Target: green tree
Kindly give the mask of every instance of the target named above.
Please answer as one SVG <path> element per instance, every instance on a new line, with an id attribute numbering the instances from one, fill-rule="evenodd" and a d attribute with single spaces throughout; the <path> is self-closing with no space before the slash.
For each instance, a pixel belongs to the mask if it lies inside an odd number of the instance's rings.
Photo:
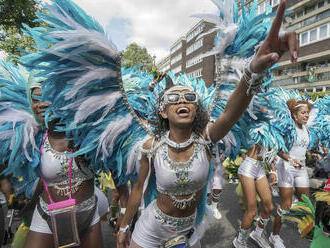
<path id="1" fill-rule="evenodd" d="M 146 48 L 142 47 L 135 43 L 130 43 L 132 44 L 128 45 L 123 54 L 123 66 L 126 68 L 134 66 L 141 65 L 141 69 L 145 71 L 152 72 L 153 64 L 153 59 L 151 55 L 148 52 Z"/>
<path id="2" fill-rule="evenodd" d="M 28 25 L 31 27 L 39 26 L 40 23 L 33 21 L 37 18 L 36 13 L 38 11 L 39 7 L 35 0 L 0 0 L 0 17 L 1 15 L 0 24 L 0 49 L 6 52 L 9 56 L 11 58 L 22 55 L 22 50 L 26 50 L 29 51 L 33 50 L 34 43 L 32 39 L 26 35 L 24 35 L 22 31 L 23 27 L 23 23 Z"/>

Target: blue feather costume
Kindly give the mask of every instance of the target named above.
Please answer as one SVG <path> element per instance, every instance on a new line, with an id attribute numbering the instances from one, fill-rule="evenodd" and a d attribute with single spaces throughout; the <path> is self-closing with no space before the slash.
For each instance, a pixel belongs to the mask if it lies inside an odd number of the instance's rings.
<path id="1" fill-rule="evenodd" d="M 42 85 L 42 101 L 52 103 L 45 113 L 46 122 L 59 117 L 57 131 L 65 131 L 79 149 L 73 156 L 83 155 L 91 161 L 90 167 L 97 171 L 111 171 L 120 186 L 136 176 L 136 162 L 140 156 L 138 148 L 147 137 L 148 133 L 153 135 L 153 127 L 149 125 L 153 117 L 156 106 L 157 95 L 146 88 L 153 77 L 134 68 L 125 69 L 120 67 L 121 55 L 102 28 L 96 21 L 70 0 L 53 0 L 52 5 L 44 4 L 43 8 L 44 12 L 38 14 L 39 20 L 49 24 L 45 27 L 32 28 L 26 27 L 26 33 L 36 41 L 36 47 L 39 52 L 26 55 L 22 59 L 24 66 L 30 70 L 38 70 L 38 75 L 46 78 Z M 215 45 L 216 49 L 205 55 L 219 54 L 226 58 L 234 55 L 240 65 L 254 54 L 256 45 L 265 38 L 271 25 L 268 19 L 274 15 L 269 13 L 256 16 L 256 2 L 248 13 L 244 6 L 239 18 L 236 4 L 234 0 L 217 1 L 213 1 L 219 8 L 219 16 L 207 16 L 216 21 L 218 33 Z M 225 83 L 239 82 L 243 68 L 233 67 L 230 74 L 223 76 L 222 84 L 207 89 L 204 81 L 190 78 L 185 75 L 178 76 L 170 75 L 175 85 L 184 85 L 192 87 L 199 95 L 204 106 L 215 119 L 223 112 L 227 98 L 221 98 L 234 90 L 233 86 Z M 224 143 L 224 149 L 227 155 L 234 156 L 239 153 L 240 146 L 247 147 L 246 132 L 259 122 L 262 118 L 266 118 L 262 111 L 250 112 L 244 114 L 239 123 L 234 126 Z M 42 132 L 35 134 L 36 146 L 30 145 L 28 155 L 34 154 L 31 166 L 26 166 L 26 161 L 21 164 L 27 175 L 30 170 L 34 171 L 39 162 L 38 148 L 41 142 Z M 152 180 L 145 195 L 146 206 L 158 194 Z M 198 204 L 198 225 L 202 222 L 206 197 L 206 189 Z M 155 86 L 155 92 L 160 92 L 164 90 L 166 85 L 164 80 Z M 269 71 L 263 85 L 265 91 L 270 87 L 271 79 Z M 262 105 L 263 101 L 258 98 L 253 102 L 252 110 Z M 259 135 L 252 135 L 254 142 L 260 143 Z M 267 93 L 261 93 L 260 98 L 264 97 Z M 11 153 L 9 157 L 14 157 L 16 153 Z M 209 179 L 212 170 L 210 166 Z"/>
<path id="2" fill-rule="evenodd" d="M 21 67 L 18 67 L 8 62 L 0 61 L 0 139 L 1 143 L 0 156 L 0 163 L 3 167 L 7 163 L 7 167 L 3 173 L 10 175 L 16 182 L 16 186 L 19 192 L 25 191 L 27 196 L 31 196 L 31 190 L 34 183 L 38 176 L 37 165 L 38 167 L 40 154 L 39 147 L 41 144 L 41 139 L 44 133 L 38 122 L 35 118 L 31 108 L 30 91 L 30 86 L 36 79 Z M 23 179 L 22 181 L 16 180 L 20 178 Z"/>

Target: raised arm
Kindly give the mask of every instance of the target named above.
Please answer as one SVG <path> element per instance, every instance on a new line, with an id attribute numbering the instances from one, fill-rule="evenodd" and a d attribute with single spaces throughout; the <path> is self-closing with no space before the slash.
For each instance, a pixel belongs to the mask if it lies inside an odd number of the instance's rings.
<path id="1" fill-rule="evenodd" d="M 249 92 L 249 86 L 256 86 L 260 81 L 259 79 L 255 80 L 253 79 L 261 75 L 279 60 L 282 55 L 287 51 L 289 51 L 291 56 L 291 63 L 296 63 L 298 55 L 299 43 L 295 32 L 285 32 L 280 30 L 285 10 L 286 1 L 282 0 L 278 8 L 277 13 L 269 33 L 264 41 L 245 70 L 242 78 L 239 84 L 229 99 L 224 111 L 213 124 L 209 128 L 210 137 L 213 142 L 217 142 L 227 134 L 232 127 L 238 120 L 247 108 L 253 96 Z"/>
<path id="2" fill-rule="evenodd" d="M 148 176 L 149 172 L 149 162 L 146 154 L 143 154 L 141 161 L 141 166 L 138 179 L 134 185 L 130 195 L 124 216 L 120 226 L 120 229 L 117 236 L 117 247 L 120 248 L 129 247 L 129 234 L 128 236 L 129 231 L 128 229 L 134 217 L 137 212 L 140 205 L 143 194 L 143 189 L 144 183 Z M 145 143 L 143 148 L 149 150 L 151 147 L 151 139 Z"/>

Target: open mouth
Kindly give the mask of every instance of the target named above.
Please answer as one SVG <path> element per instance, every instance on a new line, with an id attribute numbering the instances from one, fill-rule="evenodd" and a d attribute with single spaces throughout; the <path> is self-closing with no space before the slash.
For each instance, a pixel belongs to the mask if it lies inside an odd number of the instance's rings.
<path id="1" fill-rule="evenodd" d="M 176 113 L 181 117 L 186 117 L 188 116 L 190 111 L 189 108 L 185 107 L 181 107 L 177 109 Z"/>

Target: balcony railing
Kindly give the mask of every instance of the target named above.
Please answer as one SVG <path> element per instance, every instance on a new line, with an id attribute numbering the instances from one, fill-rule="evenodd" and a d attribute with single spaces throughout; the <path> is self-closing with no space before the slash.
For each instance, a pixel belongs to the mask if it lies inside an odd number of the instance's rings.
<path id="1" fill-rule="evenodd" d="M 274 85 L 277 86 L 285 86 L 297 84 L 308 83 L 312 83 L 307 79 L 309 79 L 309 75 L 308 71 L 303 71 L 305 72 L 300 72 L 293 75 L 292 76 L 275 80 L 274 81 Z M 316 71 L 315 73 L 315 77 L 313 83 L 318 82 L 326 81 L 330 81 L 330 74 L 330 70 L 327 68 L 329 71 Z"/>

